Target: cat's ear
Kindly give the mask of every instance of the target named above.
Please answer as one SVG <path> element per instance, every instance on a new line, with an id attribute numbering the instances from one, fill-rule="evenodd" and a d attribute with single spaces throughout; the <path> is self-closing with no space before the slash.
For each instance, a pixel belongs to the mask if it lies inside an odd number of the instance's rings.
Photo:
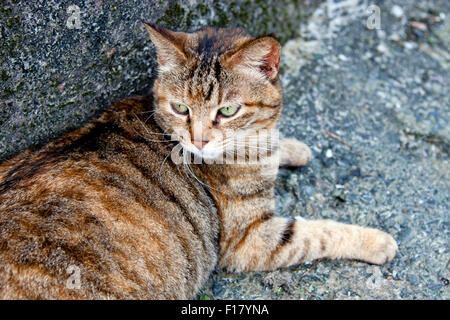
<path id="1" fill-rule="evenodd" d="M 227 66 L 232 68 L 242 66 L 246 66 L 258 71 L 270 80 L 277 78 L 280 60 L 280 44 L 273 36 L 262 36 L 249 40 L 243 44 L 237 49 L 225 54 L 223 63 Z"/>
<path id="2" fill-rule="evenodd" d="M 187 58 L 184 49 L 188 34 L 181 32 L 174 32 L 162 27 L 142 21 L 142 22 L 150 34 L 150 38 L 157 48 L 157 55 L 159 66 L 164 70 L 169 70 L 186 62 Z"/>

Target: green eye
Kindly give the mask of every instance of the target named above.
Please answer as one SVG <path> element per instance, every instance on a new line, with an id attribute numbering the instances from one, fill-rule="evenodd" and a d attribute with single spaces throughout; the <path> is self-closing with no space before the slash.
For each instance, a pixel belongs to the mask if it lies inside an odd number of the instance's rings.
<path id="1" fill-rule="evenodd" d="M 237 112 L 239 109 L 239 107 L 222 107 L 224 108 L 220 108 L 219 111 L 222 115 L 228 117 L 232 116 L 237 113 Z"/>
<path id="2" fill-rule="evenodd" d="M 188 114 L 188 107 L 182 104 L 172 103 L 172 107 L 174 110 L 176 112 L 180 114 Z"/>

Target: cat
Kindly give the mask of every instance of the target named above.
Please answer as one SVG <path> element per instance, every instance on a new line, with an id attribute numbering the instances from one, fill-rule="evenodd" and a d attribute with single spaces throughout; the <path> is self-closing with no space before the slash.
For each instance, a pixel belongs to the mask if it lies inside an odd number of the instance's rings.
<path id="1" fill-rule="evenodd" d="M 396 241 L 384 231 L 326 220 L 312 221 L 275 216 L 274 189 L 278 166 L 304 166 L 311 158 L 311 151 L 305 144 L 294 139 L 273 139 L 282 108 L 282 91 L 279 78 L 280 44 L 273 35 L 253 37 L 240 28 L 220 28 L 206 27 L 192 33 L 176 32 L 143 22 L 157 51 L 158 73 L 151 95 L 126 98 L 115 103 L 105 112 L 82 127 L 41 147 L 27 150 L 0 165 L 0 299 L 193 299 L 216 266 L 236 272 L 273 270 L 324 257 L 362 260 L 375 265 L 392 261 L 397 249 Z M 225 154 L 227 145 L 256 152 L 257 162 L 215 161 Z M 237 132 L 250 140 L 259 135 L 269 139 L 266 148 L 235 143 Z M 187 161 L 196 157 L 203 161 Z"/>

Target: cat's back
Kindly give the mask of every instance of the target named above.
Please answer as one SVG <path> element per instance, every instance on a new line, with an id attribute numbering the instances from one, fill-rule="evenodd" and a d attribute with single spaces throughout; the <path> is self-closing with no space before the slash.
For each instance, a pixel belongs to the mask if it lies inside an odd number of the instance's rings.
<path id="1" fill-rule="evenodd" d="M 0 165 L 0 298 L 189 298 L 197 291 L 216 263 L 217 253 L 218 222 L 213 203 L 201 186 L 184 169 L 183 165 L 176 165 L 169 154 L 175 146 L 155 123 L 151 115 L 151 97 L 139 97 L 120 101 L 96 120 L 78 130 L 64 136 L 35 151 L 27 151 Z"/>

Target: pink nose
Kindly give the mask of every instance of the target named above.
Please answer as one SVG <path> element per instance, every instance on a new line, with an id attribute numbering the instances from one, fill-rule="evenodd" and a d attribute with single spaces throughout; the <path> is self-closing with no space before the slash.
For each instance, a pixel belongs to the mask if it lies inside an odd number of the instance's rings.
<path id="1" fill-rule="evenodd" d="M 205 146 L 209 141 L 207 140 L 193 140 L 192 143 L 200 150 L 204 148 Z"/>

